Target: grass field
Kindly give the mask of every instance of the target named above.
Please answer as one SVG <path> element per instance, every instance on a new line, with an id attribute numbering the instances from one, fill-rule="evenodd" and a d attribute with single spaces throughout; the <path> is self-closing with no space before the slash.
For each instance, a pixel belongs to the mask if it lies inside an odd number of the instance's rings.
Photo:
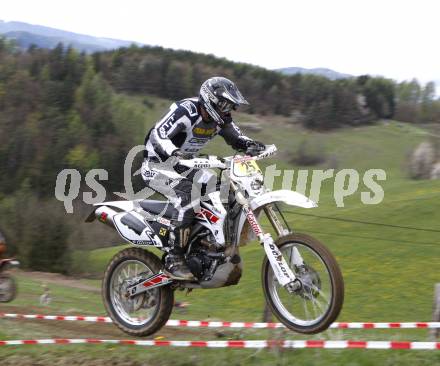
<path id="1" fill-rule="evenodd" d="M 346 287 L 346 298 L 339 321 L 430 321 L 432 314 L 433 286 L 439 281 L 440 181 L 412 181 L 407 178 L 404 168 L 408 152 L 416 145 L 428 137 L 429 130 L 393 121 L 368 127 L 344 129 L 324 134 L 308 132 L 279 118 L 268 124 L 260 117 L 241 115 L 242 120 L 260 123 L 264 131 L 248 135 L 267 143 L 275 143 L 281 152 L 280 156 L 264 163 L 263 167 L 276 163 L 279 169 L 298 168 L 290 163 L 288 153 L 292 153 L 300 141 L 307 139 L 322 144 L 325 151 L 336 163 L 336 171 L 346 168 L 356 169 L 361 173 L 371 168 L 385 169 L 387 180 L 380 183 L 385 191 L 384 201 L 377 205 L 364 205 L 359 196 L 363 186 L 352 196 L 346 199 L 344 208 L 337 208 L 333 196 L 333 179 L 323 183 L 318 209 L 307 210 L 290 207 L 287 216 L 295 231 L 311 234 L 327 245 L 335 255 L 342 268 Z M 51 346 L 43 348 L 27 346 L 19 349 L 3 347 L 0 351 L 1 365 L 18 364 L 34 357 L 36 364 L 91 364 L 96 365 L 113 364 L 234 365 L 260 364 L 275 365 L 431 365 L 440 364 L 440 352 L 312 350 L 297 351 L 205 350 L 172 350 L 106 346 Z M 176 298 L 191 303 L 184 313 L 174 312 L 173 318 L 216 320 L 261 321 L 264 303 L 260 281 L 260 268 L 263 256 L 260 246 L 253 243 L 241 248 L 241 255 L 244 261 L 244 274 L 238 286 L 214 290 L 195 290 L 188 296 L 181 292 L 176 293 Z M 87 267 L 98 279 L 77 281 L 82 284 L 96 289 L 82 289 L 50 284 L 55 301 L 48 307 L 39 307 L 38 300 L 43 280 L 19 272 L 20 297 L 8 307 L 0 304 L 0 311 L 9 310 L 66 314 L 104 314 L 99 292 L 99 278 L 109 260 L 121 247 L 97 249 L 88 254 Z M 63 324 L 49 326 L 42 323 L 0 319 L 0 339 L 6 339 L 73 335 L 84 337 L 99 334 L 114 338 L 125 337 L 110 325 L 80 325 L 74 329 Z M 399 340 L 428 340 L 427 331 L 413 330 L 329 331 L 311 338 L 316 339 Z M 222 339 L 310 338 L 289 333 L 262 331 L 225 331 Z M 205 332 L 194 331 L 176 332 L 166 329 L 157 334 L 168 339 L 197 339 L 210 340 L 220 336 L 213 331 Z M 428 231 L 369 225 L 298 215 L 304 213 L 336 218 L 437 230 Z M 208 151 L 220 155 L 231 154 L 221 141 L 215 141 Z M 157 117 L 157 110 L 148 119 L 147 126 Z M 329 164 L 324 163 L 316 168 L 327 169 Z M 165 101 L 157 100 L 156 105 L 165 106 Z M 281 186 L 281 179 L 277 179 L 276 186 Z"/>
<path id="2" fill-rule="evenodd" d="M 0 348 L 1 365 L 38 365 L 42 364 L 77 365 L 87 364 L 98 365 L 112 364 L 133 365 L 187 365 L 191 364 L 234 365 L 252 365 L 256 364 L 277 365 L 288 365 L 296 363 L 303 365 L 338 365 L 342 364 L 359 365 L 397 364 L 406 365 L 434 365 L 440 361 L 438 352 L 430 351 L 297 350 L 251 350 L 175 349 L 159 349 L 130 346 L 93 345 L 81 346 L 34 346 L 6 347 Z M 98 280 L 70 280 L 69 284 L 58 285 L 52 282 L 56 279 L 43 274 L 35 273 L 31 276 L 24 272 L 15 273 L 20 285 L 20 296 L 13 303 L 0 306 L 1 312 L 103 315 L 104 311 L 100 298 Z M 427 341 L 427 330 L 330 330 L 316 336 L 304 336 L 281 330 L 224 330 L 164 328 L 155 335 L 156 339 L 183 340 L 194 340 L 281 339 L 323 339 L 402 340 Z M 31 339 L 59 337 L 84 338 L 125 339 L 127 335 L 120 333 L 112 324 L 103 324 L 51 321 L 8 320 L 0 318 L 0 339 Z M 259 320 L 261 309 L 260 305 L 232 303 L 231 299 L 252 295 L 254 288 L 244 288 L 250 283 L 247 275 L 244 282 L 237 287 L 229 289 L 229 296 L 223 291 L 224 298 L 212 295 L 209 300 L 203 296 L 206 292 L 195 293 L 185 299 L 191 303 L 186 311 L 174 309 L 172 319 L 247 320 Z M 48 307 L 39 305 L 38 300 L 43 282 L 47 283 L 50 288 L 53 301 Z M 222 290 L 210 291 L 211 295 L 222 294 Z M 58 283 L 62 283 L 64 279 L 59 279 Z"/>

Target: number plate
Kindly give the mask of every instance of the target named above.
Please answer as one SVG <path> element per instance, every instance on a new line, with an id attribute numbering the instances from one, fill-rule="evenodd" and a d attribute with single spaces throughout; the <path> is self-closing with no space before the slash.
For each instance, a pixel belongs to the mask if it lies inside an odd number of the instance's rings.
<path id="1" fill-rule="evenodd" d="M 249 161 L 235 162 L 234 165 L 234 174 L 237 176 L 247 176 L 254 175 L 258 173 L 261 173 L 261 171 L 257 164 L 255 160 L 247 160 Z"/>

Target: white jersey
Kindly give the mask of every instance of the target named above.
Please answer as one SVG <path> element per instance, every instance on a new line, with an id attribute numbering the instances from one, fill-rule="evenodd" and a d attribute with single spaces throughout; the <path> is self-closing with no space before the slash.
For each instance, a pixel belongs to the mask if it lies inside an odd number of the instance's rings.
<path id="1" fill-rule="evenodd" d="M 147 161 L 151 159 L 165 161 L 178 149 L 184 153 L 194 156 L 217 134 L 222 136 L 229 145 L 236 149 L 246 150 L 246 142 L 250 139 L 243 135 L 240 130 L 232 120 L 230 116 L 226 120 L 225 125 L 221 127 L 212 121 L 207 122 L 202 119 L 199 102 L 197 98 L 188 98 L 172 104 L 169 111 L 148 133 L 145 140 L 145 152 L 144 156 Z"/>

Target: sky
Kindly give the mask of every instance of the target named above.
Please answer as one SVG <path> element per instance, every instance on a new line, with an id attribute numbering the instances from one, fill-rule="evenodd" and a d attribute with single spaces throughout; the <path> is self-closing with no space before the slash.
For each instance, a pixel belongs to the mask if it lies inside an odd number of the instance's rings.
<path id="1" fill-rule="evenodd" d="M 103 0 L 0 0 L 0 19 L 8 21 L 14 20 L 47 26 L 89 35 L 135 41 L 147 44 L 214 54 L 234 61 L 245 62 L 271 69 L 294 66 L 309 68 L 323 67 L 354 75 L 368 74 L 385 76 L 400 81 L 416 78 L 423 82 L 434 80 L 440 85 L 440 53 L 439 40 L 440 0 L 370 0 L 366 1 L 352 0 L 273 0 L 267 1 L 251 0 L 203 0 L 184 1 L 174 0 L 127 0 L 121 1 Z"/>

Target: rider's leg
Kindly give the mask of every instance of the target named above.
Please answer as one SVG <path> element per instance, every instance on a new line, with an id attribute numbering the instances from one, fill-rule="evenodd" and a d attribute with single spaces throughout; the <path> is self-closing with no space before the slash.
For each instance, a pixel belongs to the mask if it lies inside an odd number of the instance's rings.
<path id="1" fill-rule="evenodd" d="M 166 259 L 166 270 L 171 277 L 182 279 L 193 279 L 193 276 L 186 264 L 184 257 L 188 241 L 190 231 L 195 215 L 193 204 L 197 199 L 197 197 L 192 197 L 193 189 L 193 183 L 191 179 L 185 178 L 177 183 L 173 188 L 175 194 L 178 198 L 177 205 L 175 202 L 176 211 L 172 220 L 175 226 L 174 232 L 173 233 L 175 238 L 170 251 Z"/>
<path id="2" fill-rule="evenodd" d="M 191 225 L 195 215 L 192 202 L 193 184 L 192 179 L 195 174 L 187 174 L 187 178 L 176 174 L 169 174 L 170 172 L 160 172 L 151 179 L 145 181 L 149 187 L 165 196 L 176 209 L 172 218 L 175 228 L 171 236 L 170 244 L 171 248 L 166 258 L 165 268 L 170 276 L 179 279 L 189 280 L 194 278 L 186 264 L 184 257 L 188 240 Z"/>

